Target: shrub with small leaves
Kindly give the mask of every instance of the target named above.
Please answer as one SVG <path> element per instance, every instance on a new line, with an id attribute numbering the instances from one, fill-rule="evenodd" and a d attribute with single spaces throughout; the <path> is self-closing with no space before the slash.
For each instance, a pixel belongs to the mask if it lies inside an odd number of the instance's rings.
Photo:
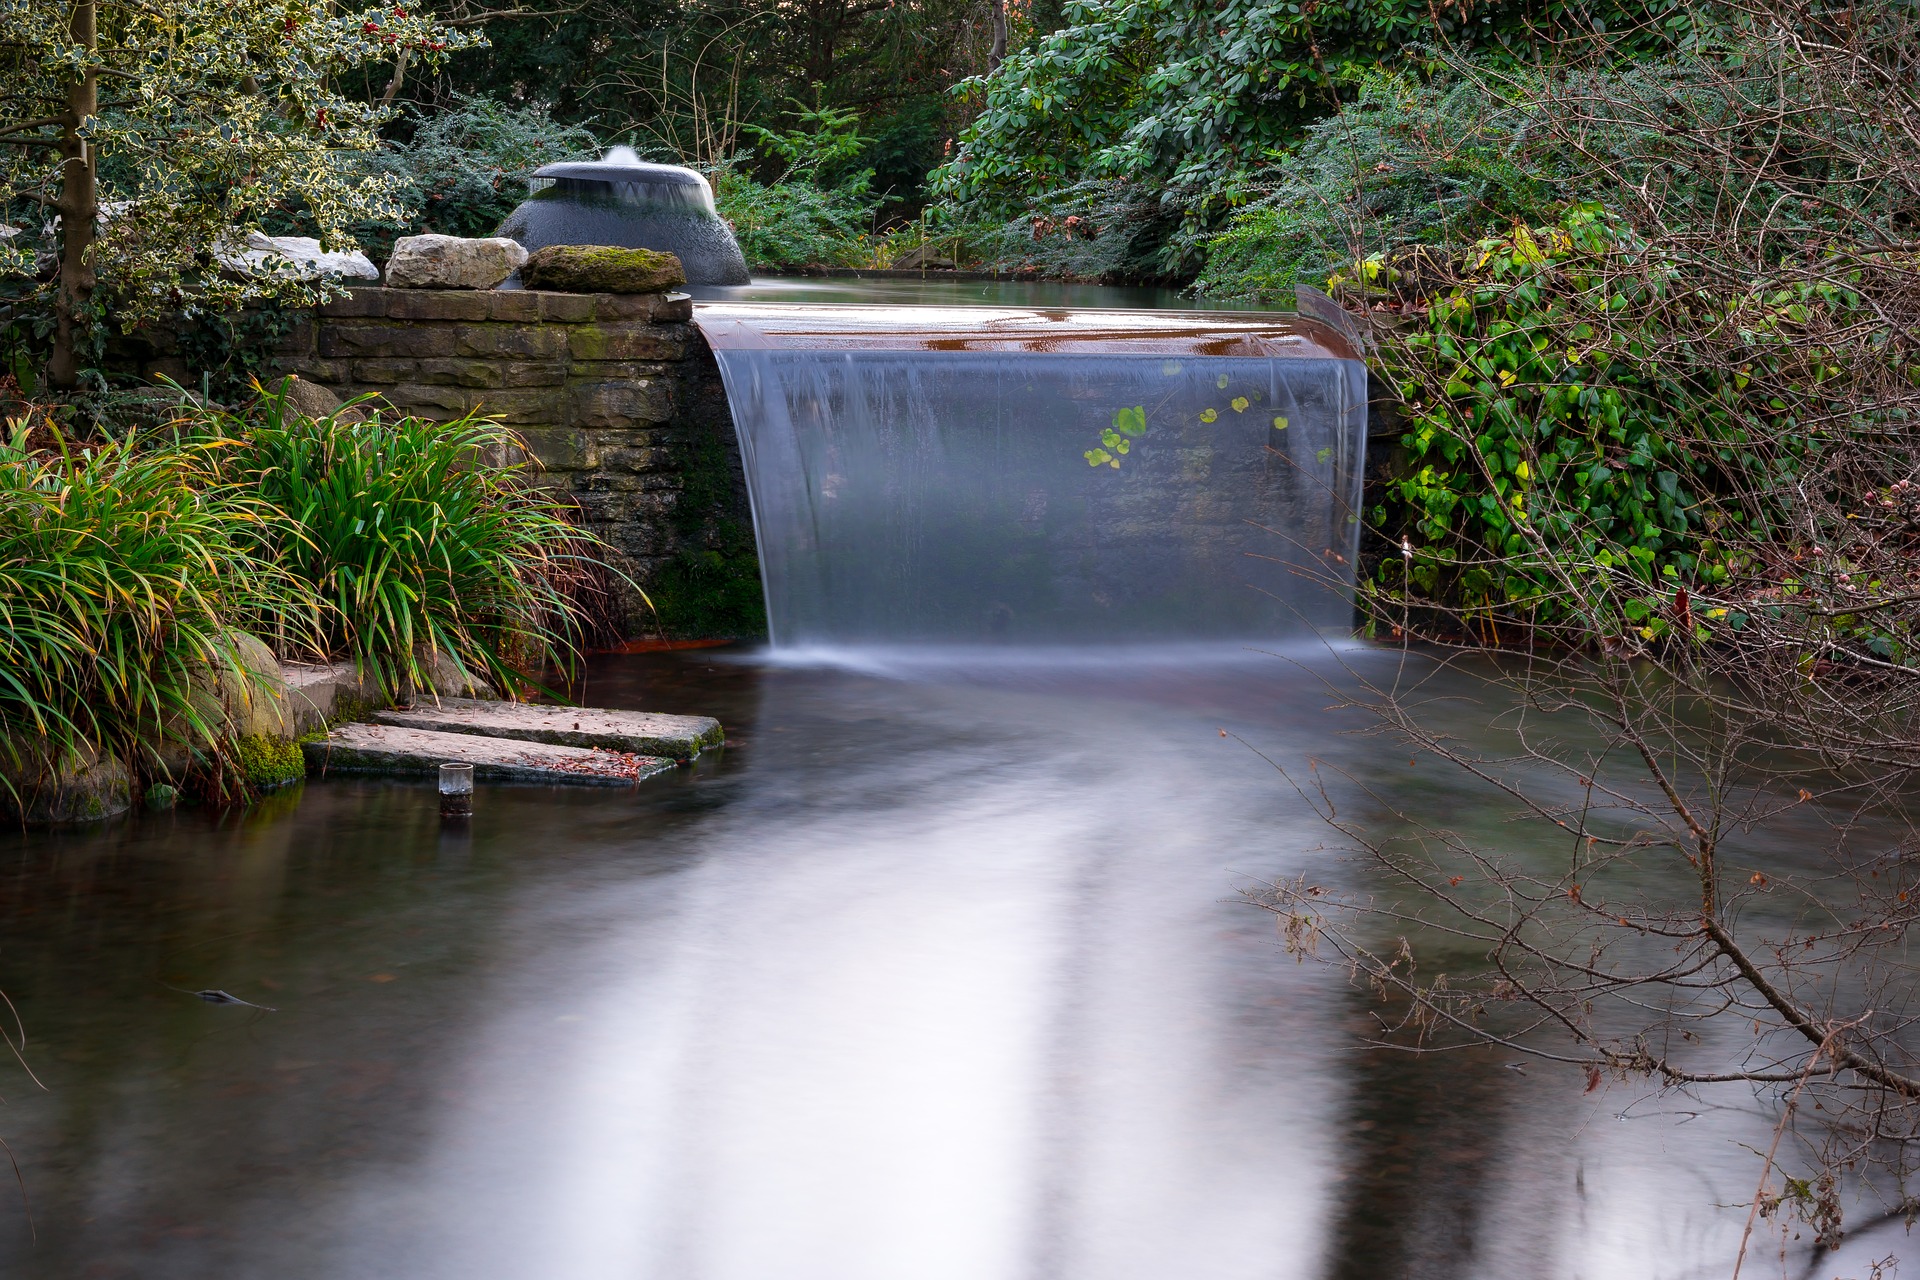
<path id="1" fill-rule="evenodd" d="M 602 149 L 587 126 L 557 123 L 545 105 L 512 106 L 482 94 L 457 94 L 446 108 L 430 113 L 413 111 L 411 140 L 361 157 L 363 172 L 394 184 L 403 216 L 386 224 L 362 226 L 355 234 L 376 251 L 385 251 L 399 234 L 437 233 L 468 237 L 488 236 L 529 193 L 528 181 L 535 170 L 552 163 L 596 159 Z"/>

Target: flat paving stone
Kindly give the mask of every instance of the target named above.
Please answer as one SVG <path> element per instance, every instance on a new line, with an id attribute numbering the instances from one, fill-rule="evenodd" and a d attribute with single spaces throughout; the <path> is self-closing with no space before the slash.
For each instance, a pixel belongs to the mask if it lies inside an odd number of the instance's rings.
<path id="1" fill-rule="evenodd" d="M 683 716 L 631 711 L 565 707 L 443 697 L 436 703 L 421 702 L 409 709 L 376 712 L 371 719 L 382 725 L 447 733 L 468 734 L 577 747 L 596 747 L 615 751 L 685 760 L 722 744 L 724 733 L 718 721 L 708 717 Z"/>
<path id="2" fill-rule="evenodd" d="M 435 777 L 442 762 L 472 763 L 476 780 L 596 785 L 630 785 L 652 775 L 673 770 L 676 762 L 668 758 L 617 751 L 356 722 L 338 727 L 324 737 L 302 743 L 311 777 L 337 772 Z"/>
<path id="3" fill-rule="evenodd" d="M 353 662 L 330 664 L 282 663 L 282 670 L 295 720 L 295 734 L 302 735 L 327 728 L 328 722 L 344 714 L 356 714 L 379 696 L 374 683 L 361 677 Z"/>

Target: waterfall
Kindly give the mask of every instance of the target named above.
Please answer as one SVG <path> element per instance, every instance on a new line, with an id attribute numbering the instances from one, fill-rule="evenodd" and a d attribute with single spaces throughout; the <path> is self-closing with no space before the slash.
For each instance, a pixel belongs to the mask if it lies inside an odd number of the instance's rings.
<path id="1" fill-rule="evenodd" d="M 745 467 L 775 645 L 1138 643 L 1265 640 L 1348 624 L 1365 428 L 1367 380 L 1354 335 L 1339 321 L 1303 315 L 745 304 L 698 306 L 695 317 L 719 360 Z"/>

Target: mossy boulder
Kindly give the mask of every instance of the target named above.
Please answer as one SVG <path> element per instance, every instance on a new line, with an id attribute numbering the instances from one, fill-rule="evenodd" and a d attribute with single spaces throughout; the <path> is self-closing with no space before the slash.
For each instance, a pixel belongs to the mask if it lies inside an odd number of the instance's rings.
<path id="1" fill-rule="evenodd" d="M 210 723 L 224 723 L 235 737 L 264 736 L 290 739 L 295 736 L 296 718 L 282 669 L 271 649 L 262 641 L 241 631 L 228 632 L 225 659 L 208 665 L 193 677 L 193 697 L 198 711 Z"/>
<path id="2" fill-rule="evenodd" d="M 668 252 L 607 246 L 553 245 L 534 251 L 520 271 L 525 288 L 563 292 L 626 294 L 662 292 L 686 284 L 686 274 L 678 257 Z"/>
<path id="3" fill-rule="evenodd" d="M 306 775 L 305 756 L 299 743 L 289 739 L 263 734 L 244 734 L 235 738 L 230 746 L 231 758 L 248 784 L 257 791 L 270 791 L 304 779 Z"/>
<path id="4" fill-rule="evenodd" d="M 245 737 L 295 738 L 299 722 L 278 660 L 262 641 L 246 633 L 232 631 L 218 656 L 197 663 L 190 677 L 188 697 L 194 711 L 191 720 L 183 715 L 172 715 L 158 733 L 146 735 L 144 750 L 149 773 L 157 779 L 180 783 L 194 770 L 209 764 L 209 737 L 226 742 Z"/>
<path id="5" fill-rule="evenodd" d="M 86 750 L 56 762 L 37 757 L 29 751 L 0 751 L 0 817 L 29 825 L 59 825 L 97 821 L 125 813 L 132 804 L 132 777 L 124 762 L 110 755 L 94 750 Z"/>
<path id="6" fill-rule="evenodd" d="M 196 663 L 189 677 L 188 697 L 193 714 L 173 714 L 155 731 L 145 734 L 136 754 L 143 774 L 153 783 L 183 784 L 193 775 L 217 769 L 222 756 L 252 780 L 253 770 L 235 756 L 235 743 L 244 740 L 278 740 L 291 744 L 302 724 L 279 661 L 264 642 L 246 633 L 229 631 L 217 654 Z"/>

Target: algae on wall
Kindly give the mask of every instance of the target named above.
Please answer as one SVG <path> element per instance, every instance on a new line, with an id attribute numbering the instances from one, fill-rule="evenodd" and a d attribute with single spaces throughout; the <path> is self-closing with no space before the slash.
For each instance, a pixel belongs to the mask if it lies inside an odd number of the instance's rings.
<path id="1" fill-rule="evenodd" d="M 682 489 L 671 518 L 680 549 L 646 584 L 662 634 L 672 639 L 763 638 L 767 628 L 760 568 L 737 461 L 720 433 L 733 429 L 725 417 L 718 422 L 703 422 L 685 437 L 677 450 Z"/>

